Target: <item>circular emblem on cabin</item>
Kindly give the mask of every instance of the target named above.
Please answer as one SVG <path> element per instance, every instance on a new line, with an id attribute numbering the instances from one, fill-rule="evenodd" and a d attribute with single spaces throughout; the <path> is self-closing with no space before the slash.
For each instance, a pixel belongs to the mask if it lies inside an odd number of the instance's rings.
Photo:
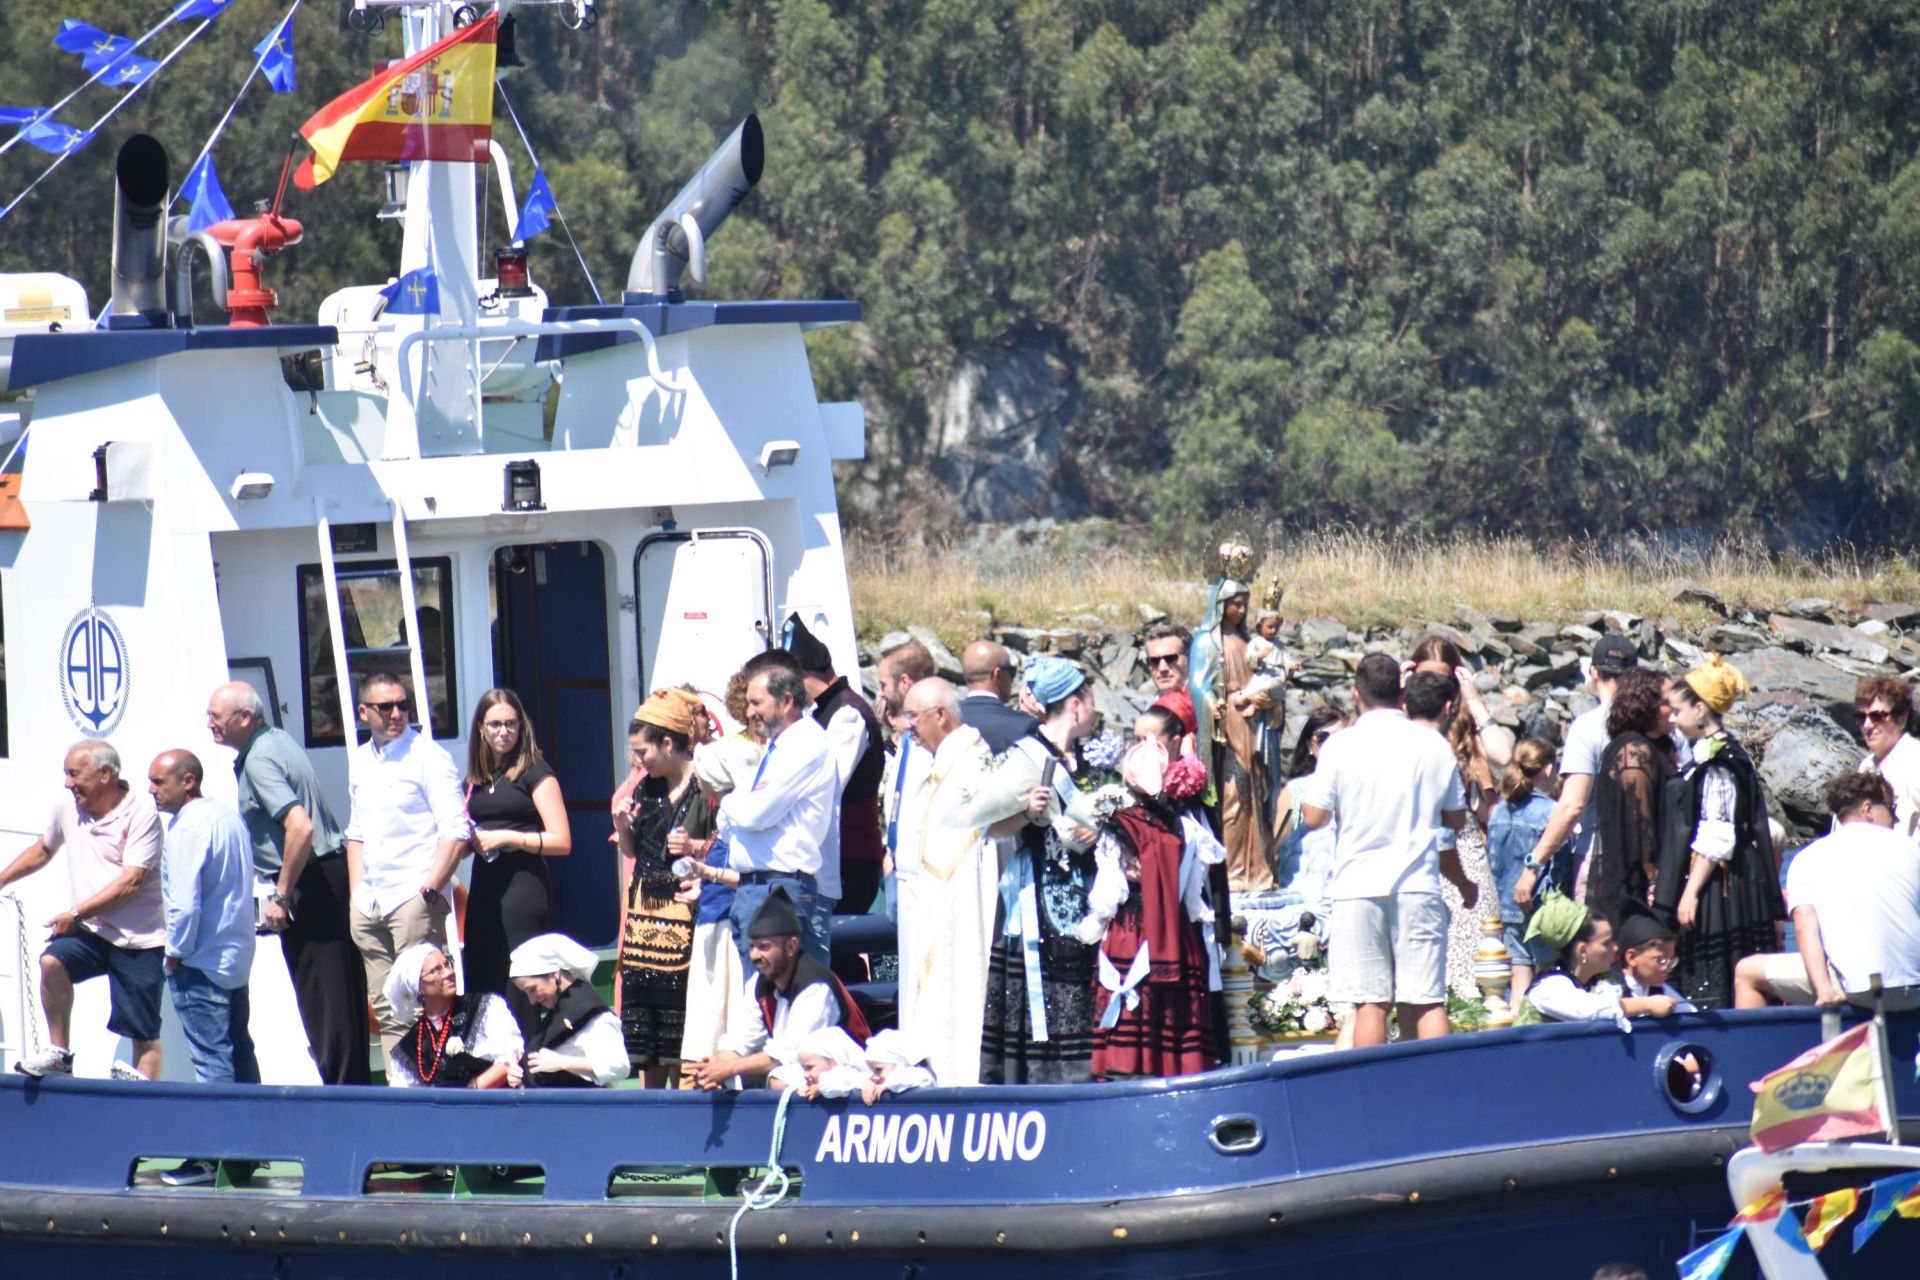
<path id="1" fill-rule="evenodd" d="M 74 617 L 67 628 L 60 649 L 60 686 L 65 707 L 72 722 L 88 737 L 104 737 L 116 727 L 126 706 L 129 684 L 129 667 L 126 643 L 119 627 L 104 610 L 91 606 Z"/>

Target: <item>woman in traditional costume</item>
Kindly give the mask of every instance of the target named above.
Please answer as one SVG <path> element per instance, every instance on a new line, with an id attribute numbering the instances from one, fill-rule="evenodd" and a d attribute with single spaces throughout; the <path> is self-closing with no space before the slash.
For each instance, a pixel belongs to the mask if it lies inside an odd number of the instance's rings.
<path id="1" fill-rule="evenodd" d="M 1729 1008 L 1733 1002 L 1733 970 L 1742 957 L 1775 950 L 1775 923 L 1785 916 L 1762 782 L 1749 755 L 1724 728 L 1721 718 L 1748 686 L 1740 672 L 1716 655 L 1668 690 L 1671 719 L 1692 743 L 1691 762 L 1670 789 L 1653 905 L 1665 921 L 1679 928 L 1678 964 L 1673 981 L 1683 995 L 1702 1008 Z"/>
<path id="2" fill-rule="evenodd" d="M 1128 753 L 1121 772 L 1134 803 L 1116 810 L 1106 822 L 1094 850 L 1099 870 L 1091 895 L 1087 935 L 1100 936 L 1092 1074 L 1096 1080 L 1187 1075 L 1210 1069 L 1222 1061 L 1212 993 L 1220 989 L 1219 968 L 1208 937 L 1214 914 L 1207 895 L 1207 869 L 1227 856 L 1202 815 L 1189 805 L 1205 791 L 1206 771 L 1195 756 L 1169 762 L 1169 752 L 1159 735 L 1142 738 Z"/>
<path id="3" fill-rule="evenodd" d="M 681 899 L 691 899 L 695 908 L 693 945 L 687 983 L 686 1009 L 680 1055 L 683 1064 L 707 1059 L 716 1051 L 729 1023 L 731 1001 L 739 998 L 745 974 L 729 914 L 740 875 L 729 867 L 729 847 L 725 837 L 709 841 L 704 860 L 694 867 L 694 876 L 681 878 Z M 749 785 L 763 752 L 756 739 L 731 736 L 701 744 L 694 752 L 693 768 L 698 784 L 712 805 L 740 785 Z"/>
<path id="4" fill-rule="evenodd" d="M 1649 905 L 1659 862 L 1668 782 L 1675 778 L 1667 708 L 1660 675 L 1639 667 L 1621 673 L 1607 716 L 1609 743 L 1602 755 L 1593 788 L 1596 831 L 1586 876 L 1585 904 L 1610 919 L 1623 918 L 1629 905 Z"/>
<path id="5" fill-rule="evenodd" d="M 656 690 L 635 712 L 629 729 L 633 763 L 645 772 L 622 822 L 616 823 L 622 857 L 625 898 L 619 964 L 619 1012 L 630 1060 L 640 1069 L 647 1087 L 664 1087 L 681 1058 L 688 994 L 688 977 L 694 946 L 695 909 L 681 897 L 681 881 L 672 868 L 681 856 L 703 862 L 714 834 L 713 804 L 697 784 L 692 766 L 694 734 L 707 722 L 705 704 L 691 692 L 672 688 Z"/>
<path id="6" fill-rule="evenodd" d="M 1227 849 L 1227 879 L 1232 892 L 1264 892 L 1275 882 L 1267 856 L 1269 788 L 1259 750 L 1256 720 L 1271 715 L 1277 703 L 1270 693 L 1258 692 L 1234 701 L 1256 679 L 1248 654 L 1251 637 L 1247 624 L 1250 588 L 1244 579 L 1251 564 L 1251 549 L 1231 542 L 1220 549 L 1226 574 L 1212 587 L 1205 624 L 1193 639 L 1189 676 L 1197 723 L 1196 754 L 1210 772 L 1222 841 Z"/>
<path id="7" fill-rule="evenodd" d="M 1631 1031 L 1630 1017 L 1638 1015 L 1664 1017 L 1676 1011 L 1674 998 L 1660 994 L 1628 996 L 1612 972 L 1618 952 L 1611 922 L 1600 912 L 1553 892 L 1544 897 L 1528 924 L 1527 941 L 1537 940 L 1558 951 L 1557 961 L 1543 969 L 1525 996 L 1514 1019 L 1516 1026 L 1549 1021 L 1609 1020 L 1623 1031 Z"/>
<path id="8" fill-rule="evenodd" d="M 1096 947 L 1075 932 L 1088 913 L 1087 895 L 1096 871 L 1091 849 L 1096 833 L 1066 816 L 1081 795 L 1069 756 L 1094 728 L 1094 702 L 1083 670 L 1065 659 L 1046 655 L 1028 661 L 1021 680 L 1044 717 L 1041 727 L 996 759 L 996 770 L 1017 769 L 1033 786 L 1027 811 L 1012 820 L 1020 825 L 1001 878 L 982 1030 L 981 1083 L 1075 1083 L 1090 1080 Z"/>
<path id="9" fill-rule="evenodd" d="M 395 1087 L 496 1088 L 508 1085 L 510 1066 L 522 1052 L 522 1037 L 514 1016 L 503 996 L 483 991 L 457 994 L 452 966 L 439 946 L 428 941 L 414 944 L 394 959 L 384 991 L 397 1017 L 413 1021 L 392 1055 L 388 1084 Z"/>
<path id="10" fill-rule="evenodd" d="M 547 933 L 530 940 L 514 951 L 510 965 L 511 979 L 537 1011 L 525 1039 L 525 1058 L 508 1067 L 507 1082 L 515 1087 L 585 1087 L 610 1085 L 629 1076 L 631 1065 L 619 1020 L 590 983 L 597 962 L 594 953 L 564 934 Z"/>
<path id="11" fill-rule="evenodd" d="M 466 933 L 462 953 L 467 991 L 509 994 L 508 958 L 513 948 L 549 928 L 553 891 L 545 859 L 571 853 L 570 827 L 561 786 L 538 747 L 533 727 L 518 696 L 511 690 L 493 688 L 479 698 L 470 730 L 466 782 L 467 811 L 475 829 L 472 840 L 475 857 L 464 924 Z"/>

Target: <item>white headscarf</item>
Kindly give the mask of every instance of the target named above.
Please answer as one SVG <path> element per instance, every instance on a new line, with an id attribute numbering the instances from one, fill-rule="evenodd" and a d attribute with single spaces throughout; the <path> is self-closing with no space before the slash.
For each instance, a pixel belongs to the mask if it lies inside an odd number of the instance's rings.
<path id="1" fill-rule="evenodd" d="M 864 1051 L 866 1062 L 877 1064 L 888 1064 L 911 1067 L 921 1064 L 925 1059 L 925 1055 L 906 1032 L 891 1028 L 876 1032 L 870 1038 Z"/>
<path id="2" fill-rule="evenodd" d="M 407 948 L 393 961 L 384 989 L 384 994 L 396 1017 L 403 1022 L 412 1023 L 421 1015 L 420 988 L 422 971 L 428 958 L 441 952 L 441 947 L 431 942 L 418 942 Z"/>
<path id="3" fill-rule="evenodd" d="M 595 953 L 564 934 L 546 933 L 530 939 L 513 950 L 510 957 L 510 977 L 541 977 L 558 972 L 567 972 L 577 981 L 590 982 L 598 962 Z"/>

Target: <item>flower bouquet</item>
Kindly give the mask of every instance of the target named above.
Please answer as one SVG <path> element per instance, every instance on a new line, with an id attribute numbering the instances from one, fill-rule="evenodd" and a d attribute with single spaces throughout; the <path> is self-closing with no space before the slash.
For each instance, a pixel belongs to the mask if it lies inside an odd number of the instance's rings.
<path id="1" fill-rule="evenodd" d="M 1253 997 L 1249 1005 L 1249 1021 L 1254 1030 L 1266 1038 L 1297 1038 L 1327 1035 L 1337 1030 L 1338 1020 L 1328 996 L 1329 982 L 1325 966 L 1303 966 L 1270 989 Z"/>

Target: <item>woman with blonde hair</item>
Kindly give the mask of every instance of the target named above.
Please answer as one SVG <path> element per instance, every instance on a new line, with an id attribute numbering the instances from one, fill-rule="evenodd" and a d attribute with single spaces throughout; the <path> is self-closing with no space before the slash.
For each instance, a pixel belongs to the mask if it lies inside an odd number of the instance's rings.
<path id="1" fill-rule="evenodd" d="M 549 928 L 553 891 L 545 859 L 571 853 L 570 827 L 561 786 L 541 752 L 520 698 L 511 690 L 496 687 L 479 697 L 470 728 L 465 786 L 467 810 L 475 828 L 471 843 L 475 853 L 465 922 L 466 936 L 462 957 L 467 991 L 509 994 L 508 963 L 512 949 Z"/>
<path id="2" fill-rule="evenodd" d="M 1542 898 L 1551 888 L 1566 893 L 1572 874 L 1561 849 L 1544 864 L 1533 863 L 1531 854 L 1554 809 L 1555 751 L 1548 743 L 1532 737 L 1518 742 L 1500 780 L 1500 798 L 1488 820 L 1488 864 L 1496 888 L 1504 941 L 1513 965 L 1512 991 L 1518 996 L 1526 993 L 1536 970 L 1551 964 L 1555 956 L 1551 948 L 1536 950 L 1525 938 L 1529 909 L 1515 899 L 1515 886 L 1524 870 L 1534 869 Z"/>

